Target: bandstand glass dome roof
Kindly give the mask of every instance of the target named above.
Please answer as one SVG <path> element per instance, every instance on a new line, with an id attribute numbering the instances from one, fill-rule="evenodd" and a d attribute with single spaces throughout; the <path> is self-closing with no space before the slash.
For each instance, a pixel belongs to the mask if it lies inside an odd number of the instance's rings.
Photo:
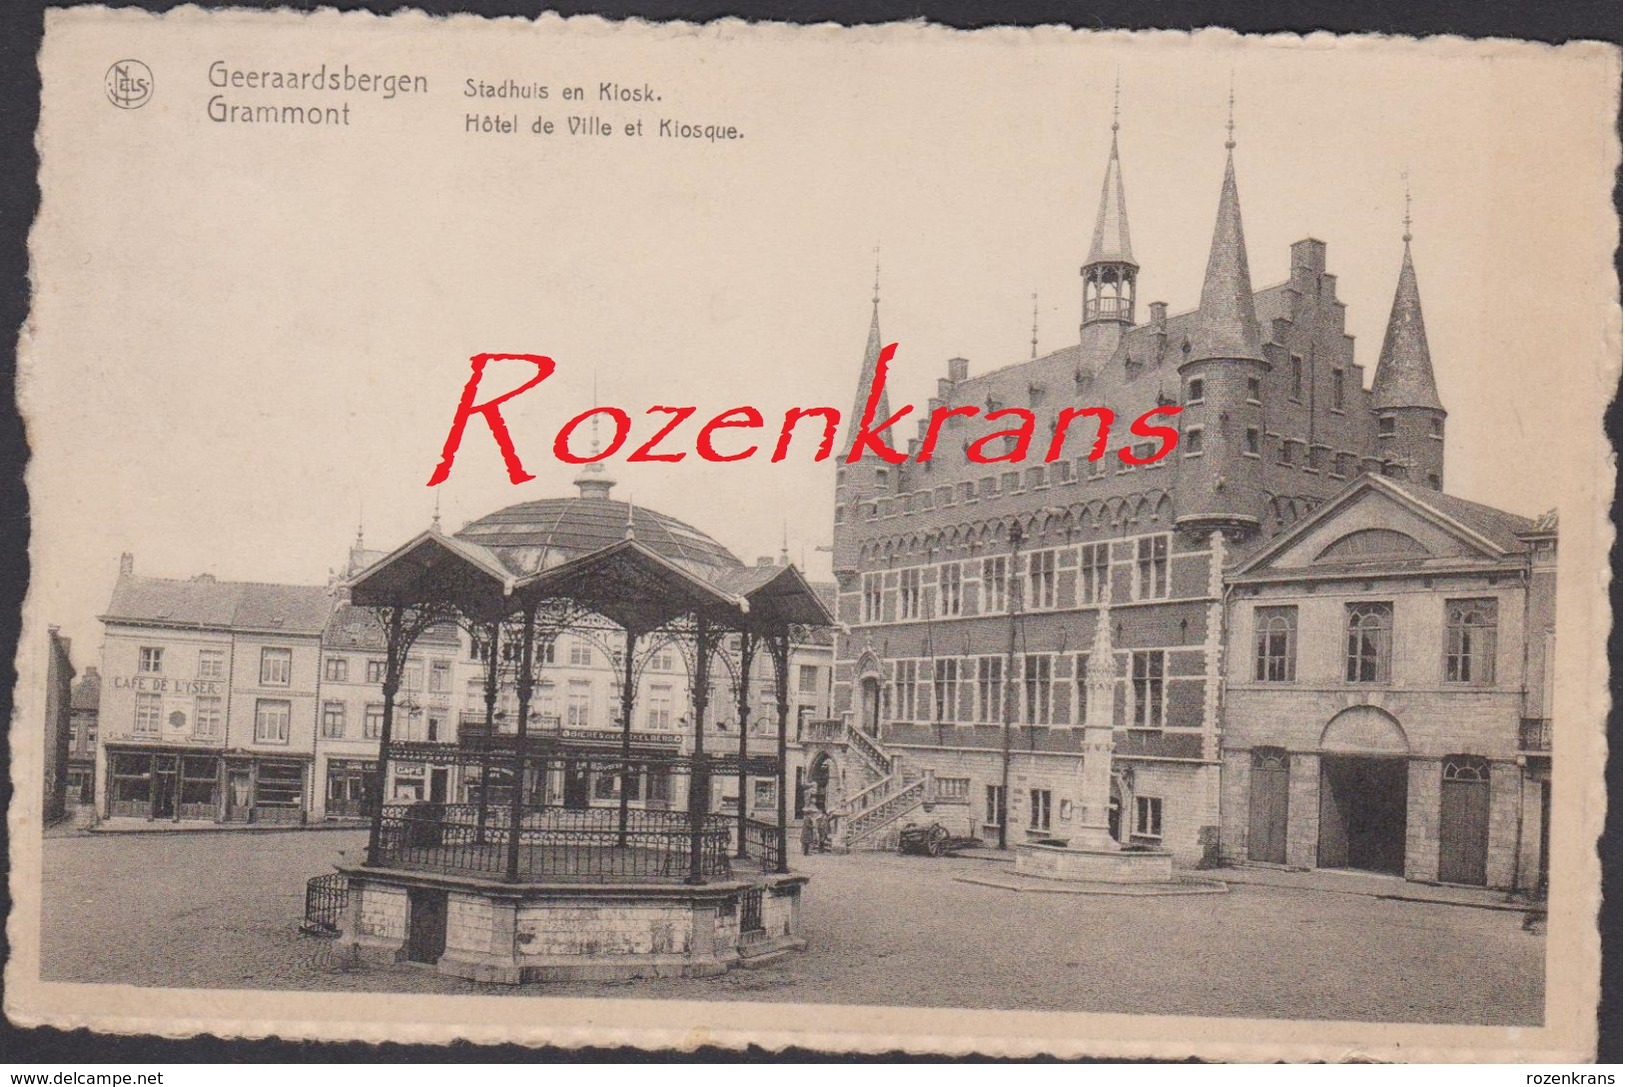
<path id="1" fill-rule="evenodd" d="M 599 474 L 587 470 L 576 481 L 580 496 L 534 500 L 509 506 L 474 520 L 454 534 L 456 538 L 491 549 L 514 574 L 527 575 L 549 569 L 622 541 L 629 537 L 692 574 L 711 582 L 745 565 L 724 546 L 691 525 L 658 512 L 608 497 L 613 483 L 604 477 L 598 464 Z"/>

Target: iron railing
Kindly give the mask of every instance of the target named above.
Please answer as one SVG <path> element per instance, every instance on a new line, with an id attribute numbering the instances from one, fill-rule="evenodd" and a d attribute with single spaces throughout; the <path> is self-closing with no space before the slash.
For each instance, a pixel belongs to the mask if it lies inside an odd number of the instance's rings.
<path id="1" fill-rule="evenodd" d="M 548 806 L 522 809 L 518 843 L 519 876 L 523 881 L 679 880 L 690 876 L 696 834 L 688 812 L 631 809 L 623 815 L 614 807 L 577 809 Z M 424 869 L 443 873 L 502 878 L 508 873 L 508 846 L 511 839 L 511 808 L 490 806 L 481 821 L 479 805 L 418 803 L 386 806 L 381 822 L 377 863 L 382 866 Z M 703 875 L 725 877 L 731 873 L 728 857 L 731 818 L 716 813 L 704 815 L 697 832 Z"/>
<path id="2" fill-rule="evenodd" d="M 1520 720 L 1519 735 L 1519 750 L 1526 752 L 1550 752 L 1552 747 L 1552 724 L 1550 719 L 1538 718 L 1524 718 Z"/>
<path id="3" fill-rule="evenodd" d="M 744 848 L 747 855 L 759 861 L 761 871 L 765 873 L 781 871 L 784 858 L 780 848 L 779 829 L 777 825 L 746 817 L 744 824 Z"/>
<path id="4" fill-rule="evenodd" d="M 301 930 L 312 935 L 333 936 L 339 934 L 341 917 L 348 906 L 348 876 L 335 872 L 311 878 L 307 881 L 305 901 L 305 920 Z"/>
<path id="5" fill-rule="evenodd" d="M 763 916 L 763 908 L 764 887 L 752 887 L 743 892 L 740 899 L 739 934 L 742 940 L 753 937 L 760 938 L 766 934 Z"/>

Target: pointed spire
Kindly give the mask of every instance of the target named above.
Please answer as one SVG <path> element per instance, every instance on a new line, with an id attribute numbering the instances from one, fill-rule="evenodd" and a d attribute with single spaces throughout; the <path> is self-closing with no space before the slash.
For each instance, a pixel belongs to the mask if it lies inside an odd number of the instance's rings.
<path id="1" fill-rule="evenodd" d="M 356 537 L 354 547 L 358 551 L 364 549 L 364 496 L 359 500 L 358 511 L 358 521 Z"/>
<path id="2" fill-rule="evenodd" d="M 1197 327 L 1192 338 L 1190 360 L 1221 359 L 1262 359 L 1260 330 L 1254 305 L 1233 157 L 1234 142 L 1233 89 L 1230 118 L 1227 123 L 1226 160 L 1221 196 L 1199 307 Z"/>
<path id="3" fill-rule="evenodd" d="M 578 497 L 584 498 L 608 499 L 610 491 L 615 485 L 615 481 L 609 477 L 602 461 L 598 460 L 600 449 L 598 414 L 593 414 L 591 422 L 591 446 L 592 458 L 582 469 L 573 482 L 578 489 Z M 597 378 L 595 369 L 592 384 L 592 396 L 594 408 L 598 407 Z"/>
<path id="4" fill-rule="evenodd" d="M 634 507 L 629 494 L 627 502 L 627 513 L 624 534 L 625 540 L 633 540 L 635 537 L 634 518 Z"/>
<path id="5" fill-rule="evenodd" d="M 1370 406 L 1377 409 L 1415 407 L 1443 411 L 1434 378 L 1417 280 L 1411 253 L 1411 220 L 1407 187 L 1403 259 L 1396 291 L 1373 382 Z"/>
<path id="6" fill-rule="evenodd" d="M 847 418 L 846 432 L 839 447 L 844 463 L 844 452 L 851 448 L 859 423 L 862 419 L 878 365 L 882 344 L 879 320 L 879 271 L 879 245 L 875 247 L 876 260 L 871 322 L 852 412 Z M 887 393 L 882 388 L 877 418 L 883 418 L 890 415 Z"/>
<path id="7" fill-rule="evenodd" d="M 1112 139 L 1095 225 L 1086 265 L 1109 262 L 1134 264 L 1118 144 L 1117 106 L 1114 99 Z"/>
<path id="8" fill-rule="evenodd" d="M 441 527 L 440 494 L 438 488 L 435 493 L 434 504 L 431 526 L 435 532 L 441 532 Z"/>
<path id="9" fill-rule="evenodd" d="M 781 547 L 779 565 L 784 566 L 789 565 L 788 539 L 788 534 L 787 519 L 785 519 L 782 524 Z"/>

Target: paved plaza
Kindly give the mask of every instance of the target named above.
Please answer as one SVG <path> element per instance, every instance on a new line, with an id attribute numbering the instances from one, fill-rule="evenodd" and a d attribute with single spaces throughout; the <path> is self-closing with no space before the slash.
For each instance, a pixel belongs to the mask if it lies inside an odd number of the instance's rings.
<path id="1" fill-rule="evenodd" d="M 42 957 L 45 980 L 181 987 L 672 998 L 1480 1024 L 1539 1025 L 1544 983 L 1545 939 L 1524 929 L 1522 913 L 1256 882 L 1235 882 L 1228 894 L 1157 898 L 1030 894 L 961 882 L 955 876 L 993 870 L 1003 862 L 985 857 L 935 859 L 868 853 L 793 858 L 813 878 L 803 902 L 808 951 L 775 964 L 715 978 L 485 987 L 412 968 L 349 970 L 332 965 L 331 942 L 299 935 L 305 880 L 363 852 L 364 831 L 58 836 L 45 841 Z"/>

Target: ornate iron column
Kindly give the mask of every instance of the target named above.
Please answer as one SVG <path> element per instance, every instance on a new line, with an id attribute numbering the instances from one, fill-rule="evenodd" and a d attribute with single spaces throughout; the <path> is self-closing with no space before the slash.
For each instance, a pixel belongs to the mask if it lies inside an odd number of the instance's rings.
<path id="1" fill-rule="evenodd" d="M 506 874 L 507 882 L 519 882 L 519 853 L 525 789 L 525 754 L 529 708 L 534 682 L 533 669 L 536 603 L 524 605 L 522 616 L 519 671 L 516 681 L 518 721 L 515 748 L 516 752 Z"/>
<path id="2" fill-rule="evenodd" d="M 704 841 L 705 819 L 709 805 L 710 781 L 704 753 L 704 722 L 708 704 L 710 663 L 713 650 L 714 632 L 709 621 L 702 616 L 696 616 L 694 635 L 694 665 L 691 683 L 691 698 L 694 714 L 694 747 L 689 787 L 690 841 L 690 874 L 685 882 L 696 885 L 707 883 L 704 860 Z"/>
<path id="3" fill-rule="evenodd" d="M 374 790 L 377 802 L 370 825 L 367 849 L 367 865 L 377 865 L 380 860 L 381 831 L 385 800 L 389 754 L 392 736 L 394 701 L 399 689 L 401 676 L 404 665 L 405 649 L 398 647 L 404 636 L 403 608 L 396 606 L 388 609 L 385 624 L 386 643 L 385 674 L 382 686 L 384 698 L 379 753 L 374 780 Z"/>
<path id="4" fill-rule="evenodd" d="M 482 846 L 485 842 L 489 805 L 490 771 L 490 759 L 496 730 L 495 721 L 495 708 L 499 692 L 500 643 L 501 621 L 497 620 L 490 622 L 487 633 L 487 658 L 484 683 L 485 721 L 485 750 L 481 752 L 480 771 L 480 790 L 477 821 L 477 840 Z"/>
<path id="5" fill-rule="evenodd" d="M 627 844 L 629 816 L 629 785 L 635 778 L 630 765 L 632 719 L 635 697 L 634 658 L 638 635 L 628 627 L 625 632 L 624 653 L 624 672 L 621 696 L 622 725 L 621 744 L 621 762 L 618 834 L 618 845 L 624 848 Z"/>
<path id="6" fill-rule="evenodd" d="M 791 629 L 786 627 L 769 639 L 769 646 L 774 668 L 777 705 L 777 758 L 776 762 L 777 838 L 778 861 L 776 872 L 786 874 L 789 870 L 788 858 L 787 813 L 786 785 L 787 781 L 787 735 L 789 712 L 789 662 L 791 643 Z"/>
<path id="7" fill-rule="evenodd" d="M 757 639 L 752 633 L 745 631 L 739 634 L 740 644 L 737 701 L 740 734 L 738 744 L 738 765 L 737 857 L 743 859 L 747 857 L 746 838 L 747 822 L 745 796 L 748 782 L 747 769 L 748 748 L 746 725 L 749 713 L 750 672 L 753 665 Z"/>

